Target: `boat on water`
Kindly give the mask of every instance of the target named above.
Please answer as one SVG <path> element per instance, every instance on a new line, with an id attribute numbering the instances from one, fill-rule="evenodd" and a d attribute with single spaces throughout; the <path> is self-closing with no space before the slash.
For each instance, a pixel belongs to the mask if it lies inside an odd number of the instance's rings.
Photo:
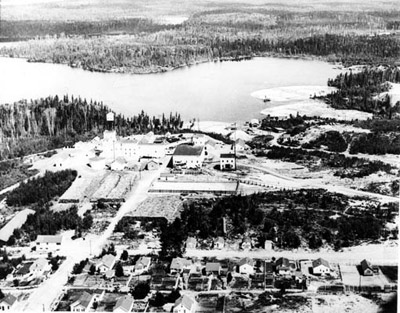
<path id="1" fill-rule="evenodd" d="M 264 103 L 269 102 L 272 100 L 270 99 L 265 96 L 265 98 L 263 100 Z"/>

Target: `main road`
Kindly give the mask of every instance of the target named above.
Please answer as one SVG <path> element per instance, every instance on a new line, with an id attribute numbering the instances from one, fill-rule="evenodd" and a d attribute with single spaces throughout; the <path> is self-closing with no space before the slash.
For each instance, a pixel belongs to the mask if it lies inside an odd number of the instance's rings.
<path id="1" fill-rule="evenodd" d="M 106 229 L 100 236 L 88 235 L 85 240 L 82 239 L 74 240 L 67 238 L 63 242 L 61 249 L 60 254 L 66 256 L 66 260 L 61 265 L 58 270 L 45 281 L 36 289 L 32 292 L 28 300 L 18 304 L 13 311 L 31 311 L 35 312 L 44 311 L 50 311 L 53 301 L 61 294 L 75 263 L 88 258 L 93 255 L 98 255 L 107 242 L 107 240 L 113 232 L 114 228 L 123 216 L 141 203 L 148 195 L 148 191 L 152 183 L 160 174 L 165 168 L 169 161 L 170 157 L 164 157 L 162 166 L 156 171 L 147 171 L 142 173 L 141 178 L 137 183 L 132 191 L 128 196 L 125 202 L 121 206 L 116 215 L 111 219 L 110 223 Z"/>

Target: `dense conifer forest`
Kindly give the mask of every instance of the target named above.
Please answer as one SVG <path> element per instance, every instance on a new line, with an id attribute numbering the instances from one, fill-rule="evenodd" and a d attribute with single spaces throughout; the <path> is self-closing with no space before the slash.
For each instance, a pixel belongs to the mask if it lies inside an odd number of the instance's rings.
<path id="1" fill-rule="evenodd" d="M 386 92 L 391 88 L 390 83 L 400 83 L 400 69 L 396 66 L 390 66 L 386 67 L 370 67 L 364 68 L 360 71 L 355 73 L 349 72 L 339 74 L 336 78 L 328 80 L 328 85 L 339 89 L 323 98 L 335 109 L 354 109 L 372 113 L 386 118 L 391 119 L 395 113 L 400 113 L 400 102 L 391 104 L 391 98 L 387 95 L 379 98 L 379 94 Z"/>
<path id="2" fill-rule="evenodd" d="M 242 9 L 234 7 L 230 8 L 209 9 L 194 14 L 183 24 L 173 26 L 154 23 L 152 20 L 140 19 L 111 20 L 92 22 L 48 22 L 16 21 L 4 23 L 5 33 L 12 41 L 18 35 L 24 38 L 37 38 L 14 48 L 6 47 L 0 49 L 1 54 L 16 57 L 27 57 L 31 61 L 60 63 L 95 71 L 113 71 L 135 73 L 159 72 L 187 65 L 215 60 L 239 60 L 255 56 L 270 55 L 293 57 L 315 56 L 347 65 L 362 64 L 395 64 L 400 56 L 400 43 L 398 37 L 389 32 L 396 26 L 396 12 L 356 12 L 303 11 L 256 9 Z"/>
<path id="3" fill-rule="evenodd" d="M 27 101 L 26 100 L 11 104 L 0 106 L 0 160 L 17 157 L 62 147 L 69 141 L 73 142 L 88 139 L 100 135 L 107 127 L 106 115 L 111 110 L 101 102 L 91 101 L 84 99 L 65 96 L 60 98 L 56 96 Z M 143 111 L 134 117 L 126 117 L 120 114 L 115 114 L 115 127 L 118 133 L 123 136 L 151 131 L 156 133 L 175 132 L 180 129 L 183 123 L 179 114 L 171 114 L 166 117 L 163 113 L 162 118 L 150 117 Z"/>
<path id="4" fill-rule="evenodd" d="M 77 172 L 74 170 L 61 170 L 63 171 L 53 172 L 48 171 L 41 177 L 34 178 L 30 179 L 26 182 L 21 182 L 19 186 L 8 193 L 7 198 L 7 204 L 11 206 L 24 206 L 34 204 L 42 205 L 48 202 L 55 197 L 61 196 L 71 185 L 77 176 Z"/>
<path id="5" fill-rule="evenodd" d="M 394 216 L 395 206 L 390 206 L 387 211 L 382 211 L 378 205 L 370 204 L 368 208 L 359 210 L 357 207 L 347 210 L 348 214 L 342 213 L 350 206 L 351 198 L 338 194 L 330 193 L 323 190 L 312 190 L 305 189 L 294 191 L 281 191 L 255 194 L 246 196 L 234 196 L 217 199 L 206 199 L 196 200 L 186 203 L 180 219 L 179 218 L 162 230 L 161 240 L 163 244 L 163 252 L 165 256 L 179 255 L 182 251 L 179 243 L 183 242 L 188 236 L 195 236 L 201 239 L 210 239 L 220 235 L 233 239 L 240 235 L 251 234 L 256 237 L 261 247 L 265 239 L 273 240 L 279 248 L 296 248 L 303 245 L 315 250 L 325 244 L 330 245 L 338 249 L 356 244 L 363 240 L 370 240 L 390 236 L 390 232 L 384 231 L 384 224 Z M 225 217 L 227 233 L 223 234 L 223 221 Z M 328 217 L 339 213 L 339 218 L 333 219 Z"/>

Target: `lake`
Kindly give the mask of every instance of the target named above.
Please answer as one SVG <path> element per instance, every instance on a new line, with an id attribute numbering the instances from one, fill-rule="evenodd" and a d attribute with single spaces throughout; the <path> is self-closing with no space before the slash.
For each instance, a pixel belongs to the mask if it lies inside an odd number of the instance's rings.
<path id="1" fill-rule="evenodd" d="M 265 104 L 249 95 L 253 92 L 261 89 L 286 86 L 326 85 L 328 79 L 336 76 L 340 71 L 331 64 L 322 61 L 275 58 L 255 58 L 251 60 L 238 62 L 217 62 L 205 63 L 164 73 L 137 75 L 89 72 L 64 65 L 37 63 L 29 63 L 22 59 L 0 58 L 0 103 L 8 103 L 24 99 L 33 99 L 42 97 L 67 94 L 77 97 L 102 101 L 116 112 L 128 116 L 139 113 L 142 109 L 149 114 L 158 116 L 163 113 L 179 112 L 184 120 L 194 119 L 229 122 L 238 121 L 245 121 L 262 116 L 259 112 L 271 103 Z"/>

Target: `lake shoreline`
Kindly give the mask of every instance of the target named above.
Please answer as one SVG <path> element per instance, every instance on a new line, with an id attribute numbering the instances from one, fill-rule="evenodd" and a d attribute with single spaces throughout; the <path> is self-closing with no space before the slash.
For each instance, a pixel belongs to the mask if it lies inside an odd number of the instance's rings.
<path id="1" fill-rule="evenodd" d="M 88 72 L 120 74 L 141 75 L 164 73 L 170 72 L 178 69 L 187 68 L 201 64 L 208 63 L 238 62 L 247 61 L 257 58 L 271 58 L 295 60 L 317 61 L 326 62 L 339 67 L 342 67 L 342 63 L 330 60 L 326 57 L 307 55 L 289 55 L 282 53 L 266 52 L 264 53 L 260 53 L 249 56 L 229 57 L 225 57 L 214 59 L 198 60 L 188 64 L 183 64 L 167 67 L 156 66 L 144 67 L 117 67 L 109 69 L 104 69 L 96 67 L 84 67 L 79 64 L 58 63 L 51 60 L 37 59 L 37 60 L 22 56 L 15 57 L 4 54 L 0 54 L 1 58 L 21 59 L 25 60 L 29 63 L 37 63 L 52 64 L 65 65 L 71 68 L 78 68 Z"/>

